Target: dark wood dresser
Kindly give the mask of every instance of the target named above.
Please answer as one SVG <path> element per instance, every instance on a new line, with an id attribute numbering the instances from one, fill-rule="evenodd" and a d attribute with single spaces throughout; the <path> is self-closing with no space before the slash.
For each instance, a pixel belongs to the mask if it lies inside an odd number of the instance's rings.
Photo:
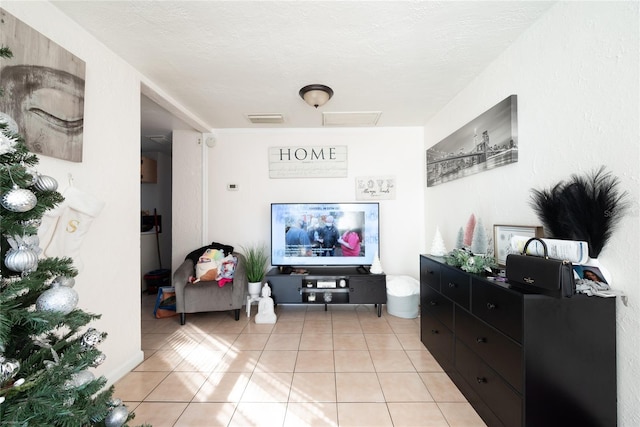
<path id="1" fill-rule="evenodd" d="M 596 426 L 609 427 L 617 425 L 616 362 L 616 298 L 589 297 L 581 294 L 568 298 L 554 298 L 517 289 L 504 282 L 498 282 L 446 265 L 442 258 L 420 255 L 421 309 L 421 340 L 488 425 L 509 427 Z"/>

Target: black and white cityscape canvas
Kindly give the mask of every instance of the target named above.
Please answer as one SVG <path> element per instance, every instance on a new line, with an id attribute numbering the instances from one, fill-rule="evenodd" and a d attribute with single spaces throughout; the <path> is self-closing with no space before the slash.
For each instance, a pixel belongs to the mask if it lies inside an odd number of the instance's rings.
<path id="1" fill-rule="evenodd" d="M 507 165 L 518 161 L 517 102 L 517 95 L 511 95 L 455 132 L 427 150 L 427 187 L 431 187 L 498 167 Z"/>

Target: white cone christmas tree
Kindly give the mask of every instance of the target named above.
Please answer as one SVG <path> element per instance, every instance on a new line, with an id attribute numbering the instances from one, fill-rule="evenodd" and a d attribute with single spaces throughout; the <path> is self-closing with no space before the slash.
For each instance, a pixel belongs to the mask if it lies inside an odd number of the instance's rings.
<path id="1" fill-rule="evenodd" d="M 434 256 L 444 256 L 447 252 L 442 236 L 440 232 L 439 228 L 437 228 L 431 247 L 430 254 Z"/>
<path id="2" fill-rule="evenodd" d="M 481 219 L 479 218 L 476 223 L 473 234 L 471 246 L 471 252 L 478 255 L 484 254 L 488 254 L 488 236 L 486 230 L 483 225 Z"/>

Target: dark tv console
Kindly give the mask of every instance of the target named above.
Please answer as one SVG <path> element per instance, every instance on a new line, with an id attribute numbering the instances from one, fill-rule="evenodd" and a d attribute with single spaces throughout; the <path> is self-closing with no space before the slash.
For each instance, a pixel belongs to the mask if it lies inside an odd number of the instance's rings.
<path id="1" fill-rule="evenodd" d="M 297 273 L 298 269 L 274 268 L 267 273 L 266 279 L 271 289 L 271 296 L 276 304 L 324 304 L 327 311 L 327 304 L 373 304 L 377 306 L 378 318 L 382 313 L 382 304 L 386 304 L 386 276 L 382 274 L 372 274 L 367 270 L 360 267 L 313 267 L 304 269 L 307 273 Z"/>
<path id="2" fill-rule="evenodd" d="M 489 427 L 545 427 L 576 426 L 605 427 L 617 425 L 616 346 L 616 298 L 589 297 L 581 293 L 568 298 L 556 298 L 515 289 L 505 282 L 498 282 L 446 265 L 441 258 L 422 255 L 420 259 L 420 274 L 421 340 Z"/>

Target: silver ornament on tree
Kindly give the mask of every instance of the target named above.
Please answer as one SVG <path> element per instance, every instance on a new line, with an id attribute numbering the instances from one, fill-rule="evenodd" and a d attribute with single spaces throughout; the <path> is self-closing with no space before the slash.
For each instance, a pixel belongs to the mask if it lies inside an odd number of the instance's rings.
<path id="1" fill-rule="evenodd" d="M 81 347 L 85 350 L 92 348 L 102 342 L 102 334 L 94 328 L 89 328 L 83 336 L 81 340 Z"/>
<path id="2" fill-rule="evenodd" d="M 58 187 L 58 182 L 53 178 L 49 176 L 43 175 L 38 175 L 36 181 L 34 185 L 35 188 L 41 191 L 56 191 Z"/>
<path id="3" fill-rule="evenodd" d="M 14 359 L 8 359 L 1 355 L 0 356 L 0 387 L 2 387 L 7 381 L 15 376 L 18 372 L 20 368 L 20 362 Z"/>
<path id="4" fill-rule="evenodd" d="M 105 427 L 121 427 L 127 420 L 129 414 L 127 409 L 125 405 L 120 405 L 113 408 L 105 418 Z"/>
<path id="5" fill-rule="evenodd" d="M 37 203 L 37 199 L 34 193 L 27 189 L 21 189 L 15 184 L 12 189 L 5 193 L 0 200 L 0 204 L 6 209 L 13 212 L 26 212 L 34 208 Z"/>
<path id="6" fill-rule="evenodd" d="M 36 309 L 39 311 L 53 311 L 67 314 L 74 310 L 78 302 L 79 297 L 76 291 L 70 287 L 61 285 L 58 281 L 54 281 L 49 289 L 43 292 L 36 301 Z"/>
<path id="7" fill-rule="evenodd" d="M 92 367 L 96 367 L 100 365 L 105 362 L 107 356 L 103 353 L 99 353 L 101 354 L 98 354 L 90 366 Z"/>
<path id="8" fill-rule="evenodd" d="M 84 370 L 73 374 L 69 380 L 65 381 L 64 385 L 66 389 L 74 388 L 78 388 L 84 386 L 89 383 L 95 379 L 95 377 L 93 373 L 87 370 Z"/>
<path id="9" fill-rule="evenodd" d="M 34 193 L 30 190 L 21 188 L 16 184 L 11 175 L 11 171 L 9 166 L 7 166 L 8 173 L 13 185 L 12 189 L 1 196 L 0 200 L 0 204 L 6 209 L 13 212 L 26 212 L 34 208 L 37 203 L 37 199 Z"/>
<path id="10" fill-rule="evenodd" d="M 21 245 L 19 248 L 15 249 L 12 248 L 8 251 L 4 261 L 6 267 L 13 271 L 25 273 L 31 272 L 36 270 L 38 265 L 38 257 L 36 252 Z"/>

